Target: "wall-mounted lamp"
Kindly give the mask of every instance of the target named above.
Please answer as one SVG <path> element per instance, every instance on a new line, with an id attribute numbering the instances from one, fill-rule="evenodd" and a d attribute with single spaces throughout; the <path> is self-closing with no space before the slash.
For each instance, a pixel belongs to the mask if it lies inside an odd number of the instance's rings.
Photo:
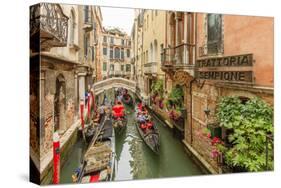
<path id="1" fill-rule="evenodd" d="M 204 113 L 208 116 L 210 113 L 210 109 L 208 109 L 208 106 L 205 110 L 204 108 Z"/>

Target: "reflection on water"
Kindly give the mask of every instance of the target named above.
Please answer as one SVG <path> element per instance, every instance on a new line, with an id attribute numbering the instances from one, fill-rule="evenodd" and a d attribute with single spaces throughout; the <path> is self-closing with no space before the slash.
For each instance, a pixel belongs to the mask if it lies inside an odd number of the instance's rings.
<path id="1" fill-rule="evenodd" d="M 60 184 L 61 183 L 63 184 L 68 183 L 72 183 L 72 179 L 71 177 L 74 173 L 75 170 L 80 166 L 82 158 L 83 158 L 83 153 L 85 152 L 86 148 L 85 142 L 81 139 L 74 144 L 74 145 L 71 152 L 70 152 L 69 156 L 61 170 Z"/>
<path id="2" fill-rule="evenodd" d="M 180 141 L 173 137 L 172 132 L 166 127 L 155 119 L 154 121 L 158 127 L 160 134 L 160 148 L 159 155 L 157 155 L 148 148 L 142 140 L 135 126 L 135 119 L 134 108 L 126 107 L 128 122 L 127 130 L 120 135 L 116 135 L 116 157 L 115 176 L 114 180 L 125 180 L 149 178 L 172 177 L 196 175 L 204 174 L 199 167 L 191 160 L 184 150 L 184 146 Z M 71 176 L 75 170 L 79 165 L 86 147 L 83 141 L 81 140 L 74 145 L 73 150 L 61 171 L 61 183 L 71 183 Z M 111 102 L 114 98 L 114 90 L 108 90 L 105 94 Z"/>
<path id="3" fill-rule="evenodd" d="M 158 156 L 150 150 L 145 144 L 142 140 L 135 126 L 135 118 L 134 109 L 127 106 L 126 108 L 128 116 L 128 126 L 126 132 L 122 135 L 118 135 L 116 139 L 117 166 L 115 173 L 115 180 L 123 180 L 140 179 L 149 178 L 172 177 L 183 176 L 196 175 L 203 174 L 199 167 L 191 160 L 184 150 L 184 146 L 180 141 L 173 137 L 172 133 L 170 130 L 155 119 L 154 120 L 160 132 L 160 151 Z"/>

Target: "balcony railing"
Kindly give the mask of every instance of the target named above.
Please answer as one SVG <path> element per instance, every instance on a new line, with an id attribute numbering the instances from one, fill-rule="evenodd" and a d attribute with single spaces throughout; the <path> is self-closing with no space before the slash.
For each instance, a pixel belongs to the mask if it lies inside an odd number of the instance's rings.
<path id="1" fill-rule="evenodd" d="M 60 5 L 58 4 L 45 3 L 41 3 L 36 5 L 35 5 L 30 8 L 30 36 L 32 40 L 33 36 L 35 38 L 39 38 L 40 40 L 40 44 L 41 50 L 48 50 L 53 47 L 64 47 L 67 45 L 68 31 L 68 20 L 69 18 L 64 14 L 62 9 Z"/>
<path id="2" fill-rule="evenodd" d="M 174 68 L 187 67 L 193 66 L 195 62 L 195 45 L 187 44 L 181 44 L 179 45 L 174 47 L 163 49 L 162 53 L 161 54 L 161 68 L 165 70 L 166 69 Z"/>
<path id="3" fill-rule="evenodd" d="M 148 62 L 150 63 L 145 63 L 144 66 L 144 73 L 147 74 L 157 74 L 157 62 Z"/>

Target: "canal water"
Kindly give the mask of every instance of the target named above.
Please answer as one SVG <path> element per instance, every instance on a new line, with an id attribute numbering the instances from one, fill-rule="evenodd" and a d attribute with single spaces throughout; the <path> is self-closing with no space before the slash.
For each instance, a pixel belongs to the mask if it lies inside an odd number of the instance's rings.
<path id="1" fill-rule="evenodd" d="M 204 173 L 193 161 L 184 150 L 184 147 L 180 140 L 174 137 L 171 131 L 163 124 L 156 119 L 153 119 L 160 132 L 160 151 L 158 155 L 152 152 L 142 140 L 136 128 L 135 113 L 134 107 L 126 106 L 126 110 L 128 121 L 126 132 L 121 135 L 116 135 L 116 162 L 114 180 L 118 181 L 121 180 L 144 179 L 185 176 L 200 175 Z M 61 170 L 61 183 L 71 183 L 71 176 L 76 168 L 79 166 L 81 159 L 85 150 L 85 146 L 80 139 L 74 146 L 69 158 Z M 111 101 L 114 96 L 114 92 L 110 90 L 106 92 L 106 95 Z"/>

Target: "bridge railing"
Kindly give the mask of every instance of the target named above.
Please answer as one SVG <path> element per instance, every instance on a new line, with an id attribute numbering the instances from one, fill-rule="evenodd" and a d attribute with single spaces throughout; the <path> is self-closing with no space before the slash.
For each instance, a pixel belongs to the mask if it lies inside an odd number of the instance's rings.
<path id="1" fill-rule="evenodd" d="M 116 87 L 123 87 L 132 91 L 135 92 L 136 86 L 136 82 L 132 80 L 124 79 L 126 78 L 108 78 L 110 79 L 103 80 L 98 82 L 94 84 L 93 83 L 93 88 L 95 92 L 96 95 L 104 90 L 105 90 Z"/>

